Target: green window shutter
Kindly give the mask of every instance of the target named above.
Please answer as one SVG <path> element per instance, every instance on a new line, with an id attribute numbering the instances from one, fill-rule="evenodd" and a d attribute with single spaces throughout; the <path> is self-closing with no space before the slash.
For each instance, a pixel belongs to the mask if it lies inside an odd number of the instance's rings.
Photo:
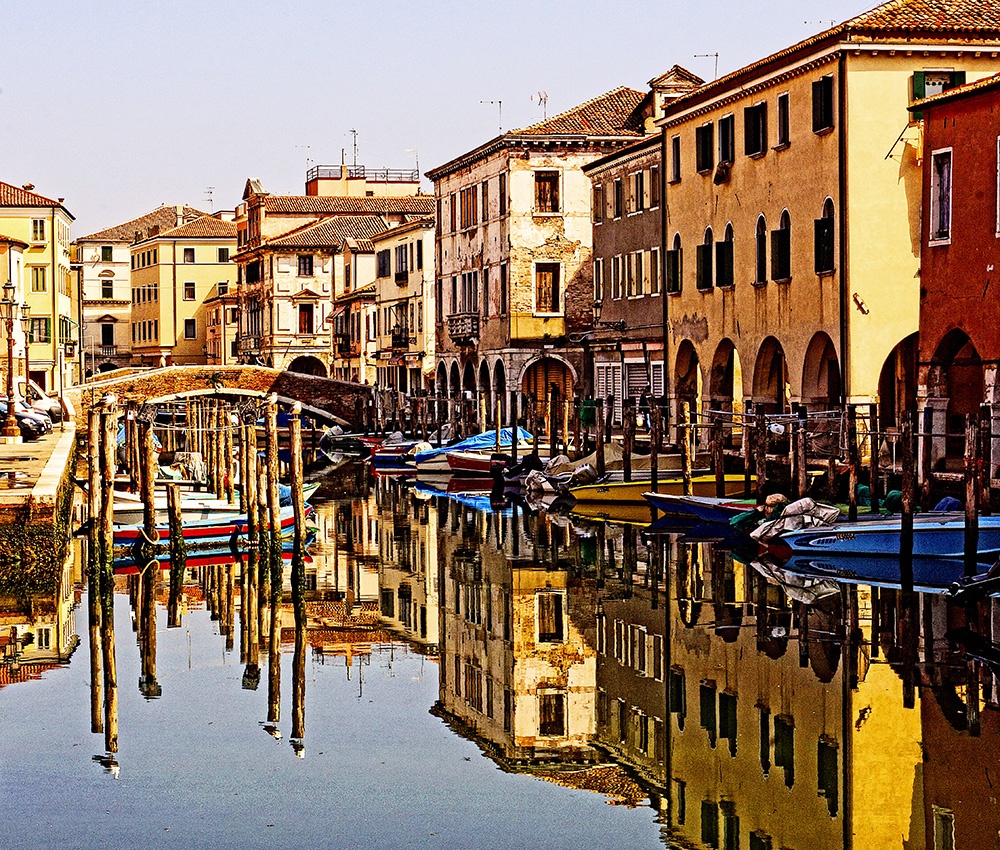
<path id="1" fill-rule="evenodd" d="M 925 72 L 913 72 L 911 83 L 911 102 L 925 98 Z M 922 120 L 924 116 L 922 112 L 913 112 L 912 115 L 914 121 Z"/>
<path id="2" fill-rule="evenodd" d="M 954 88 L 966 84 L 966 71 L 954 71 L 951 75 L 951 80 L 949 88 Z"/>

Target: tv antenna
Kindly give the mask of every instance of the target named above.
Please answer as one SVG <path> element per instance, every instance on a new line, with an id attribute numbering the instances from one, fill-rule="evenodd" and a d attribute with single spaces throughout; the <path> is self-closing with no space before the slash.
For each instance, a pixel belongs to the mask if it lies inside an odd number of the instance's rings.
<path id="1" fill-rule="evenodd" d="M 210 205 L 210 212 L 214 212 L 214 202 L 213 195 L 215 186 L 209 186 L 205 188 L 205 192 L 206 196 L 204 200 Z"/>
<path id="2" fill-rule="evenodd" d="M 539 91 L 535 94 L 531 95 L 531 101 L 536 102 L 542 107 L 543 113 L 543 120 L 547 119 L 547 105 L 549 98 L 546 91 Z"/>
<path id="3" fill-rule="evenodd" d="M 830 28 L 835 27 L 837 22 L 836 19 L 821 19 L 819 20 L 811 21 L 809 20 L 802 22 L 806 25 L 814 25 L 827 26 Z"/>
<path id="4" fill-rule="evenodd" d="M 498 117 L 499 133 L 502 134 L 503 133 L 502 126 L 502 100 L 496 99 L 498 100 L 480 100 L 480 104 L 492 104 L 498 106 Z"/>
<path id="5" fill-rule="evenodd" d="M 719 52 L 714 53 L 694 54 L 694 58 L 714 58 L 714 79 L 718 79 L 718 68 Z"/>
<path id="6" fill-rule="evenodd" d="M 358 146 L 357 142 L 358 132 L 356 129 L 352 129 L 347 132 L 352 135 L 353 139 L 353 164 L 356 168 L 357 165 L 358 153 Z"/>
<path id="7" fill-rule="evenodd" d="M 414 147 L 405 150 L 406 154 L 407 153 L 413 154 L 415 158 L 415 168 L 417 172 L 418 183 L 420 179 L 419 154 L 418 148 Z"/>
<path id="8" fill-rule="evenodd" d="M 305 161 L 306 169 L 308 170 L 310 162 L 314 162 L 307 152 L 311 150 L 311 145 L 305 144 L 301 145 L 296 145 L 294 148 L 307 151 L 305 157 Z"/>

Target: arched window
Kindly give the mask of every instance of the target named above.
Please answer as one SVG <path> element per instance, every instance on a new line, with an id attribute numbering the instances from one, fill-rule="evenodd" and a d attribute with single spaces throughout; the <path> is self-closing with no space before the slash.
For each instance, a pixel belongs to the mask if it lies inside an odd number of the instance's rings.
<path id="1" fill-rule="evenodd" d="M 791 279 L 791 262 L 790 241 L 791 229 L 789 211 L 784 210 L 781 215 L 778 229 L 771 233 L 771 278 L 776 281 L 785 281 Z"/>
<path id="2" fill-rule="evenodd" d="M 713 285 L 713 259 L 714 241 L 712 229 L 708 227 L 705 231 L 703 243 L 697 246 L 696 260 L 697 264 L 696 283 L 698 290 L 710 290 Z"/>
<path id="3" fill-rule="evenodd" d="M 827 198 L 824 203 L 821 217 L 814 222 L 814 260 L 815 274 L 820 275 L 829 274 L 835 272 L 835 242 L 834 237 L 835 231 L 834 206 L 831 198 Z"/>
<path id="4" fill-rule="evenodd" d="M 756 258 L 755 269 L 755 283 L 761 284 L 767 282 L 767 238 L 766 221 L 764 215 L 758 217 L 755 234 L 755 254 Z"/>
<path id="5" fill-rule="evenodd" d="M 674 237 L 671 249 L 667 251 L 666 264 L 666 284 L 667 292 L 674 293 L 680 293 L 682 286 L 682 258 L 681 239 L 678 232 Z"/>
<path id="6" fill-rule="evenodd" d="M 716 287 L 731 287 L 734 282 L 733 228 L 731 223 L 727 223 L 723 240 L 715 244 L 716 267 Z"/>

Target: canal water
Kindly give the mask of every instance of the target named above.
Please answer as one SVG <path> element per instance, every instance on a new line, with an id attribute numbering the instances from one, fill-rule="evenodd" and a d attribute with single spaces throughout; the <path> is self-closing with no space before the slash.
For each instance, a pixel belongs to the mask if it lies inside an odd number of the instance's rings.
<path id="1" fill-rule="evenodd" d="M 348 499 L 314 501 L 316 534 L 302 579 L 294 589 L 288 567 L 276 621 L 281 646 L 279 690 L 269 687 L 266 616 L 259 679 L 246 675 L 247 621 L 242 612 L 240 569 L 230 558 L 187 568 L 178 627 L 168 627 L 166 575 L 157 590 L 155 683 L 143 678 L 141 597 L 134 577 L 119 576 L 115 604 L 118 748 L 110 754 L 92 724 L 84 545 L 77 541 L 59 586 L 45 597 L 22 598 L 15 588 L 0 588 L 0 847 L 647 848 L 989 848 L 1000 833 L 996 653 L 991 640 L 1000 612 L 992 600 L 958 609 L 941 593 L 857 584 L 843 576 L 807 582 L 719 543 L 648 532 L 645 524 L 550 516 L 513 503 L 494 510 L 486 497 L 382 479 Z"/>

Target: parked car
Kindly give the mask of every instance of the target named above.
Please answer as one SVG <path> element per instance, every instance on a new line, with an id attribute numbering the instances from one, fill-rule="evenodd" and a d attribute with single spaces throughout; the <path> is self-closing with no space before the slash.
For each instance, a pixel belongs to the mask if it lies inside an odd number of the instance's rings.
<path id="1" fill-rule="evenodd" d="M 45 435 L 46 431 L 44 424 L 36 417 L 32 415 L 19 412 L 15 410 L 15 418 L 21 434 L 22 439 L 26 441 L 33 441 Z M 5 419 L 7 414 L 7 404 L 4 402 L 0 402 L 0 417 Z"/>
<path id="2" fill-rule="evenodd" d="M 15 383 L 15 397 L 25 400 L 26 404 L 34 410 L 47 414 L 52 423 L 62 422 L 63 417 L 62 405 L 59 400 L 46 394 L 44 390 L 33 381 L 25 382 L 24 378 L 16 378 Z"/>
<path id="3" fill-rule="evenodd" d="M 29 417 L 37 421 L 42 428 L 44 433 L 51 433 L 53 426 L 51 418 L 45 412 L 29 407 L 19 400 L 15 401 L 15 413 Z M 0 401 L 4 406 L 4 415 L 6 415 L 6 397 L 0 395 Z"/>

